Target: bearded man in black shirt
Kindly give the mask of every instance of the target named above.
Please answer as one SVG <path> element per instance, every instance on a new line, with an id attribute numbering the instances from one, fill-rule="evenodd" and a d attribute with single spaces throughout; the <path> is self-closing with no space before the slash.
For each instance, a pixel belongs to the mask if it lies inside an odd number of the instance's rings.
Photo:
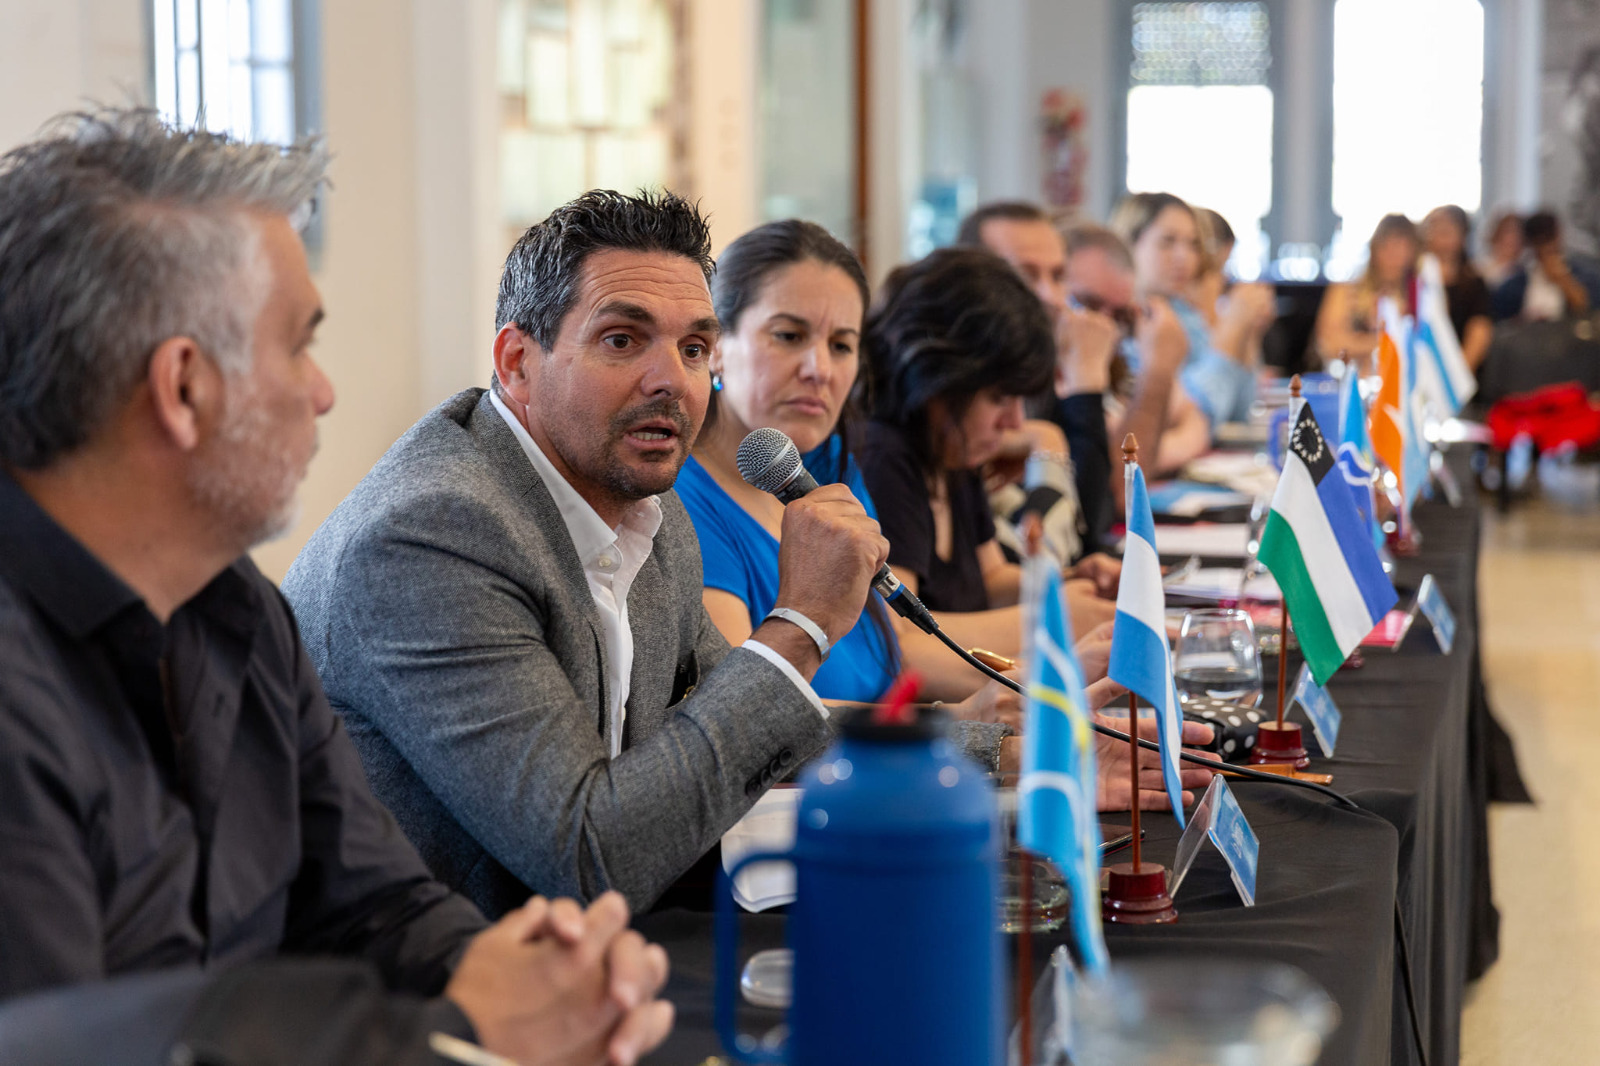
<path id="1" fill-rule="evenodd" d="M 653 999 L 666 977 L 665 953 L 628 930 L 626 907 L 614 893 L 588 908 L 536 899 L 488 930 L 474 907 L 436 882 L 369 790 L 354 750 L 327 702 L 282 597 L 242 553 L 285 528 L 333 389 L 308 351 L 323 314 L 292 219 L 322 183 L 326 157 L 317 146 L 241 145 L 217 134 L 172 131 L 147 111 L 76 115 L 0 162 L 0 1001 L 0 1061 L 422 1062 L 464 1038 L 523 1063 L 629 1063 L 665 1037 L 672 1008 Z M 118 976 L 67 1001 L 13 997 Z"/>

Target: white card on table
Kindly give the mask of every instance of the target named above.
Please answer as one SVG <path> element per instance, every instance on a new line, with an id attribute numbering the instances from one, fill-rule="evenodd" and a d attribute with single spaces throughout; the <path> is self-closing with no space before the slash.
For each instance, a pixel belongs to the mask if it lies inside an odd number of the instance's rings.
<path id="1" fill-rule="evenodd" d="M 1417 602 L 1424 616 L 1428 618 L 1441 651 L 1448 655 L 1452 650 L 1456 627 L 1454 615 L 1432 574 L 1428 574 L 1422 579 L 1417 592 Z"/>
<path id="2" fill-rule="evenodd" d="M 1300 704 L 1311 723 L 1324 757 L 1333 757 L 1342 717 L 1330 694 L 1323 687 L 1316 684 L 1307 665 L 1302 664 L 1291 700 Z"/>
<path id="3" fill-rule="evenodd" d="M 1247 907 L 1255 905 L 1259 842 L 1231 791 L 1221 777 L 1213 777 L 1213 787 L 1220 785 L 1212 825 L 1207 834 L 1227 862 L 1234 883 Z"/>
<path id="4" fill-rule="evenodd" d="M 1208 838 L 1222 855 L 1228 865 L 1233 882 L 1246 906 L 1254 906 L 1259 842 L 1224 778 L 1219 774 L 1214 777 L 1192 814 L 1177 847 L 1168 892 L 1175 897 L 1204 841 Z"/>

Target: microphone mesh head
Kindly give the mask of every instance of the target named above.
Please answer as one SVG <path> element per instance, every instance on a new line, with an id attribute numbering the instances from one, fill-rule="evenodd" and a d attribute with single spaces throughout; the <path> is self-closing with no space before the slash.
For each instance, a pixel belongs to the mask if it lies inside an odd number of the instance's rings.
<path id="1" fill-rule="evenodd" d="M 793 479 L 801 464 L 801 458 L 797 448 L 789 437 L 780 430 L 768 426 L 751 432 L 738 447 L 736 459 L 740 472 L 747 482 L 757 488 L 775 494 Z"/>

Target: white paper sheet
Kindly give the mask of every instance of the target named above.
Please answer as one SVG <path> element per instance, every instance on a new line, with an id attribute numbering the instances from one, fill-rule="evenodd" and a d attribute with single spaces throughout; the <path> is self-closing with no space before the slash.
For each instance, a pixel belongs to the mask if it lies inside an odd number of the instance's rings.
<path id="1" fill-rule="evenodd" d="M 1246 523 L 1213 524 L 1208 522 L 1189 525 L 1155 525 L 1157 552 L 1163 556 L 1179 556 L 1198 555 L 1203 557 L 1242 558 L 1246 556 L 1249 528 Z"/>
<path id="2" fill-rule="evenodd" d="M 794 845 L 798 811 L 803 791 L 798 788 L 773 788 L 766 792 L 745 816 L 724 835 L 721 842 L 722 861 L 725 872 L 747 854 L 759 851 L 789 851 Z M 739 873 L 732 883 L 735 902 L 748 911 L 759 911 L 794 902 L 795 896 L 795 872 L 790 862 L 755 863 Z"/>

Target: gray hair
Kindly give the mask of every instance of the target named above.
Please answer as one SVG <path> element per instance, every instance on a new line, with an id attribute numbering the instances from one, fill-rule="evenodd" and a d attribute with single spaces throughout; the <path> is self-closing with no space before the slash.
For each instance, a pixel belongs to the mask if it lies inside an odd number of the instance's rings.
<path id="1" fill-rule="evenodd" d="M 258 233 L 247 212 L 290 216 L 302 211 L 325 179 L 327 152 L 318 140 L 287 147 L 239 143 L 220 133 L 170 128 L 151 109 L 110 109 L 61 116 L 36 140 L 0 157 L 0 465 L 39 470 L 83 444 L 135 390 L 156 347 L 173 336 L 189 336 L 232 377 L 251 366 L 251 334 L 266 294 Z"/>

